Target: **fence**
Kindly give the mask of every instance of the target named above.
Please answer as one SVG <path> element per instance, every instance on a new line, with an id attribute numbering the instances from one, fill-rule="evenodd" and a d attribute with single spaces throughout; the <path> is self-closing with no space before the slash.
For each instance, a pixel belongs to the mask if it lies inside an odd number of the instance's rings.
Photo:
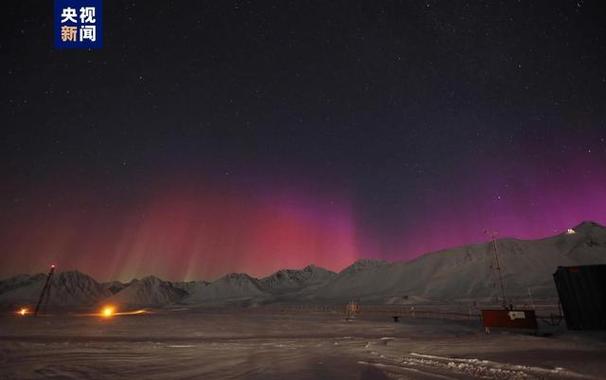
<path id="1" fill-rule="evenodd" d="M 380 318 L 395 319 L 416 318 L 433 319 L 456 320 L 482 320 L 481 309 L 486 308 L 483 306 L 469 306 L 466 308 L 462 305 L 439 304 L 433 305 L 387 305 L 359 304 L 358 318 Z M 346 303 L 342 304 L 278 304 L 261 306 L 254 308 L 246 309 L 248 313 L 271 314 L 306 314 L 310 313 L 317 314 L 329 313 L 345 317 L 346 313 Z M 558 324 L 562 317 L 558 309 L 557 305 L 544 305 L 541 307 L 537 307 L 537 314 L 536 318 L 550 324 Z"/>

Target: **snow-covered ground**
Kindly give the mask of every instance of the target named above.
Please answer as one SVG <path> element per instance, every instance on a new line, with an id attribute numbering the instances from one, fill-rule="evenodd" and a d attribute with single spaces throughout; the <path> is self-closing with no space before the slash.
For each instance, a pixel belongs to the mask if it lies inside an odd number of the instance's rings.
<path id="1" fill-rule="evenodd" d="M 281 313 L 272 308 L 255 310 L 242 308 L 228 310 L 180 309 L 159 311 L 149 314 L 102 319 L 94 317 L 55 315 L 36 318 L 20 318 L 10 315 L 0 316 L 0 378 L 19 379 L 42 378 L 108 379 L 123 378 L 165 379 L 177 378 L 224 379 L 420 379 L 517 378 L 524 379 L 603 378 L 606 371 L 606 337 L 602 334 L 569 332 L 562 327 L 549 337 L 499 332 L 486 335 L 477 321 L 450 321 L 405 318 L 397 324 L 384 316 L 363 317 L 350 322 L 344 321 L 342 313 Z"/>

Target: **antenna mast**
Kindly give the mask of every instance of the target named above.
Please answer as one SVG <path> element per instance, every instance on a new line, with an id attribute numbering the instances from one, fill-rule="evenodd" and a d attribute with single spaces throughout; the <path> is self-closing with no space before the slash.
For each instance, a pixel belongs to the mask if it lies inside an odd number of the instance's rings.
<path id="1" fill-rule="evenodd" d="M 51 280 L 55 270 L 55 264 L 51 265 L 50 270 L 47 276 L 46 281 L 41 293 L 37 304 L 34 312 L 34 316 L 37 316 L 41 306 L 46 297 L 47 301 L 50 295 L 50 286 Z"/>
<path id="2" fill-rule="evenodd" d="M 494 251 L 495 267 L 497 274 L 498 279 L 500 288 L 502 303 L 503 307 L 507 309 L 507 301 L 505 291 L 503 278 L 501 268 L 502 270 L 498 252 L 497 242 L 497 238 L 498 232 L 492 232 L 484 231 L 491 239 L 492 246 Z"/>

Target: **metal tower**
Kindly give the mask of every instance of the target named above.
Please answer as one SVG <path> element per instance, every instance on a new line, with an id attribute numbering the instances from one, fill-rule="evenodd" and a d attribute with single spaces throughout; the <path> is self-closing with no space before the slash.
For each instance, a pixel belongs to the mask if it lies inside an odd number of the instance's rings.
<path id="1" fill-rule="evenodd" d="M 501 265 L 498 252 L 497 241 L 497 232 L 492 232 L 484 231 L 491 239 L 494 254 L 495 266 L 494 268 L 496 271 L 499 284 L 502 304 L 504 308 L 508 308 L 506 295 L 505 292 L 504 284 Z"/>
<path id="2" fill-rule="evenodd" d="M 51 280 L 55 270 L 55 264 L 51 265 L 50 270 L 47 276 L 46 281 L 41 293 L 37 304 L 34 312 L 34 316 L 37 316 L 40 309 L 40 308 L 44 302 L 49 300 L 50 294 L 50 288 Z"/>

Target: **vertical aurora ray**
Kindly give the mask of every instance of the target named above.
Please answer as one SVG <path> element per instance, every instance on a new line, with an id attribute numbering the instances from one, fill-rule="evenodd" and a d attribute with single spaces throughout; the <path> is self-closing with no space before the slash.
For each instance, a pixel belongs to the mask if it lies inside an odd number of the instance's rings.
<path id="1" fill-rule="evenodd" d="M 293 192 L 260 193 L 256 191 L 241 191 L 237 193 L 218 188 L 201 191 L 184 190 L 176 186 L 170 189 L 157 192 L 144 201 L 118 208 L 107 209 L 101 204 L 94 203 L 94 194 L 83 194 L 55 209 L 35 207 L 20 210 L 4 233 L 3 249 L 14 253 L 11 257 L 3 257 L 7 274 L 16 271 L 32 272 L 44 268 L 48 260 L 59 262 L 62 269 L 77 269 L 102 279 L 118 278 L 123 280 L 148 274 L 155 274 L 168 279 L 212 279 L 229 272 L 245 272 L 255 275 L 264 275 L 281 268 L 302 267 L 311 263 L 337 270 L 349 264 L 358 257 L 351 206 L 347 200 L 337 202 L 317 196 L 306 196 Z M 81 204 L 88 204 L 87 213 L 81 213 Z"/>
<path id="2" fill-rule="evenodd" d="M 213 279 L 229 272 L 245 272 L 259 277 L 283 268 L 299 268 L 312 263 L 338 271 L 359 258 L 410 259 L 428 252 L 487 240 L 483 230 L 498 231 L 500 235 L 528 239 L 540 238 L 558 233 L 584 220 L 606 224 L 606 171 L 600 169 L 597 161 L 582 157 L 558 162 L 559 171 L 550 170 L 554 162 L 508 166 L 495 176 L 491 165 L 476 165 L 473 171 L 454 173 L 454 182 L 438 183 L 440 191 L 419 191 L 411 207 L 393 220 L 390 229 L 380 225 L 369 226 L 350 196 L 338 191 L 306 191 L 287 186 L 271 185 L 232 188 L 210 182 L 193 186 L 183 179 L 160 182 L 153 192 L 139 192 L 143 195 L 110 206 L 98 198 L 96 190 L 72 183 L 59 186 L 56 181 L 33 189 L 23 203 L 8 210 L 2 228 L 0 265 L 3 276 L 44 270 L 49 262 L 60 263 L 60 269 L 77 269 L 103 280 L 118 278 L 123 280 L 150 274 L 174 280 L 191 279 Z"/>

